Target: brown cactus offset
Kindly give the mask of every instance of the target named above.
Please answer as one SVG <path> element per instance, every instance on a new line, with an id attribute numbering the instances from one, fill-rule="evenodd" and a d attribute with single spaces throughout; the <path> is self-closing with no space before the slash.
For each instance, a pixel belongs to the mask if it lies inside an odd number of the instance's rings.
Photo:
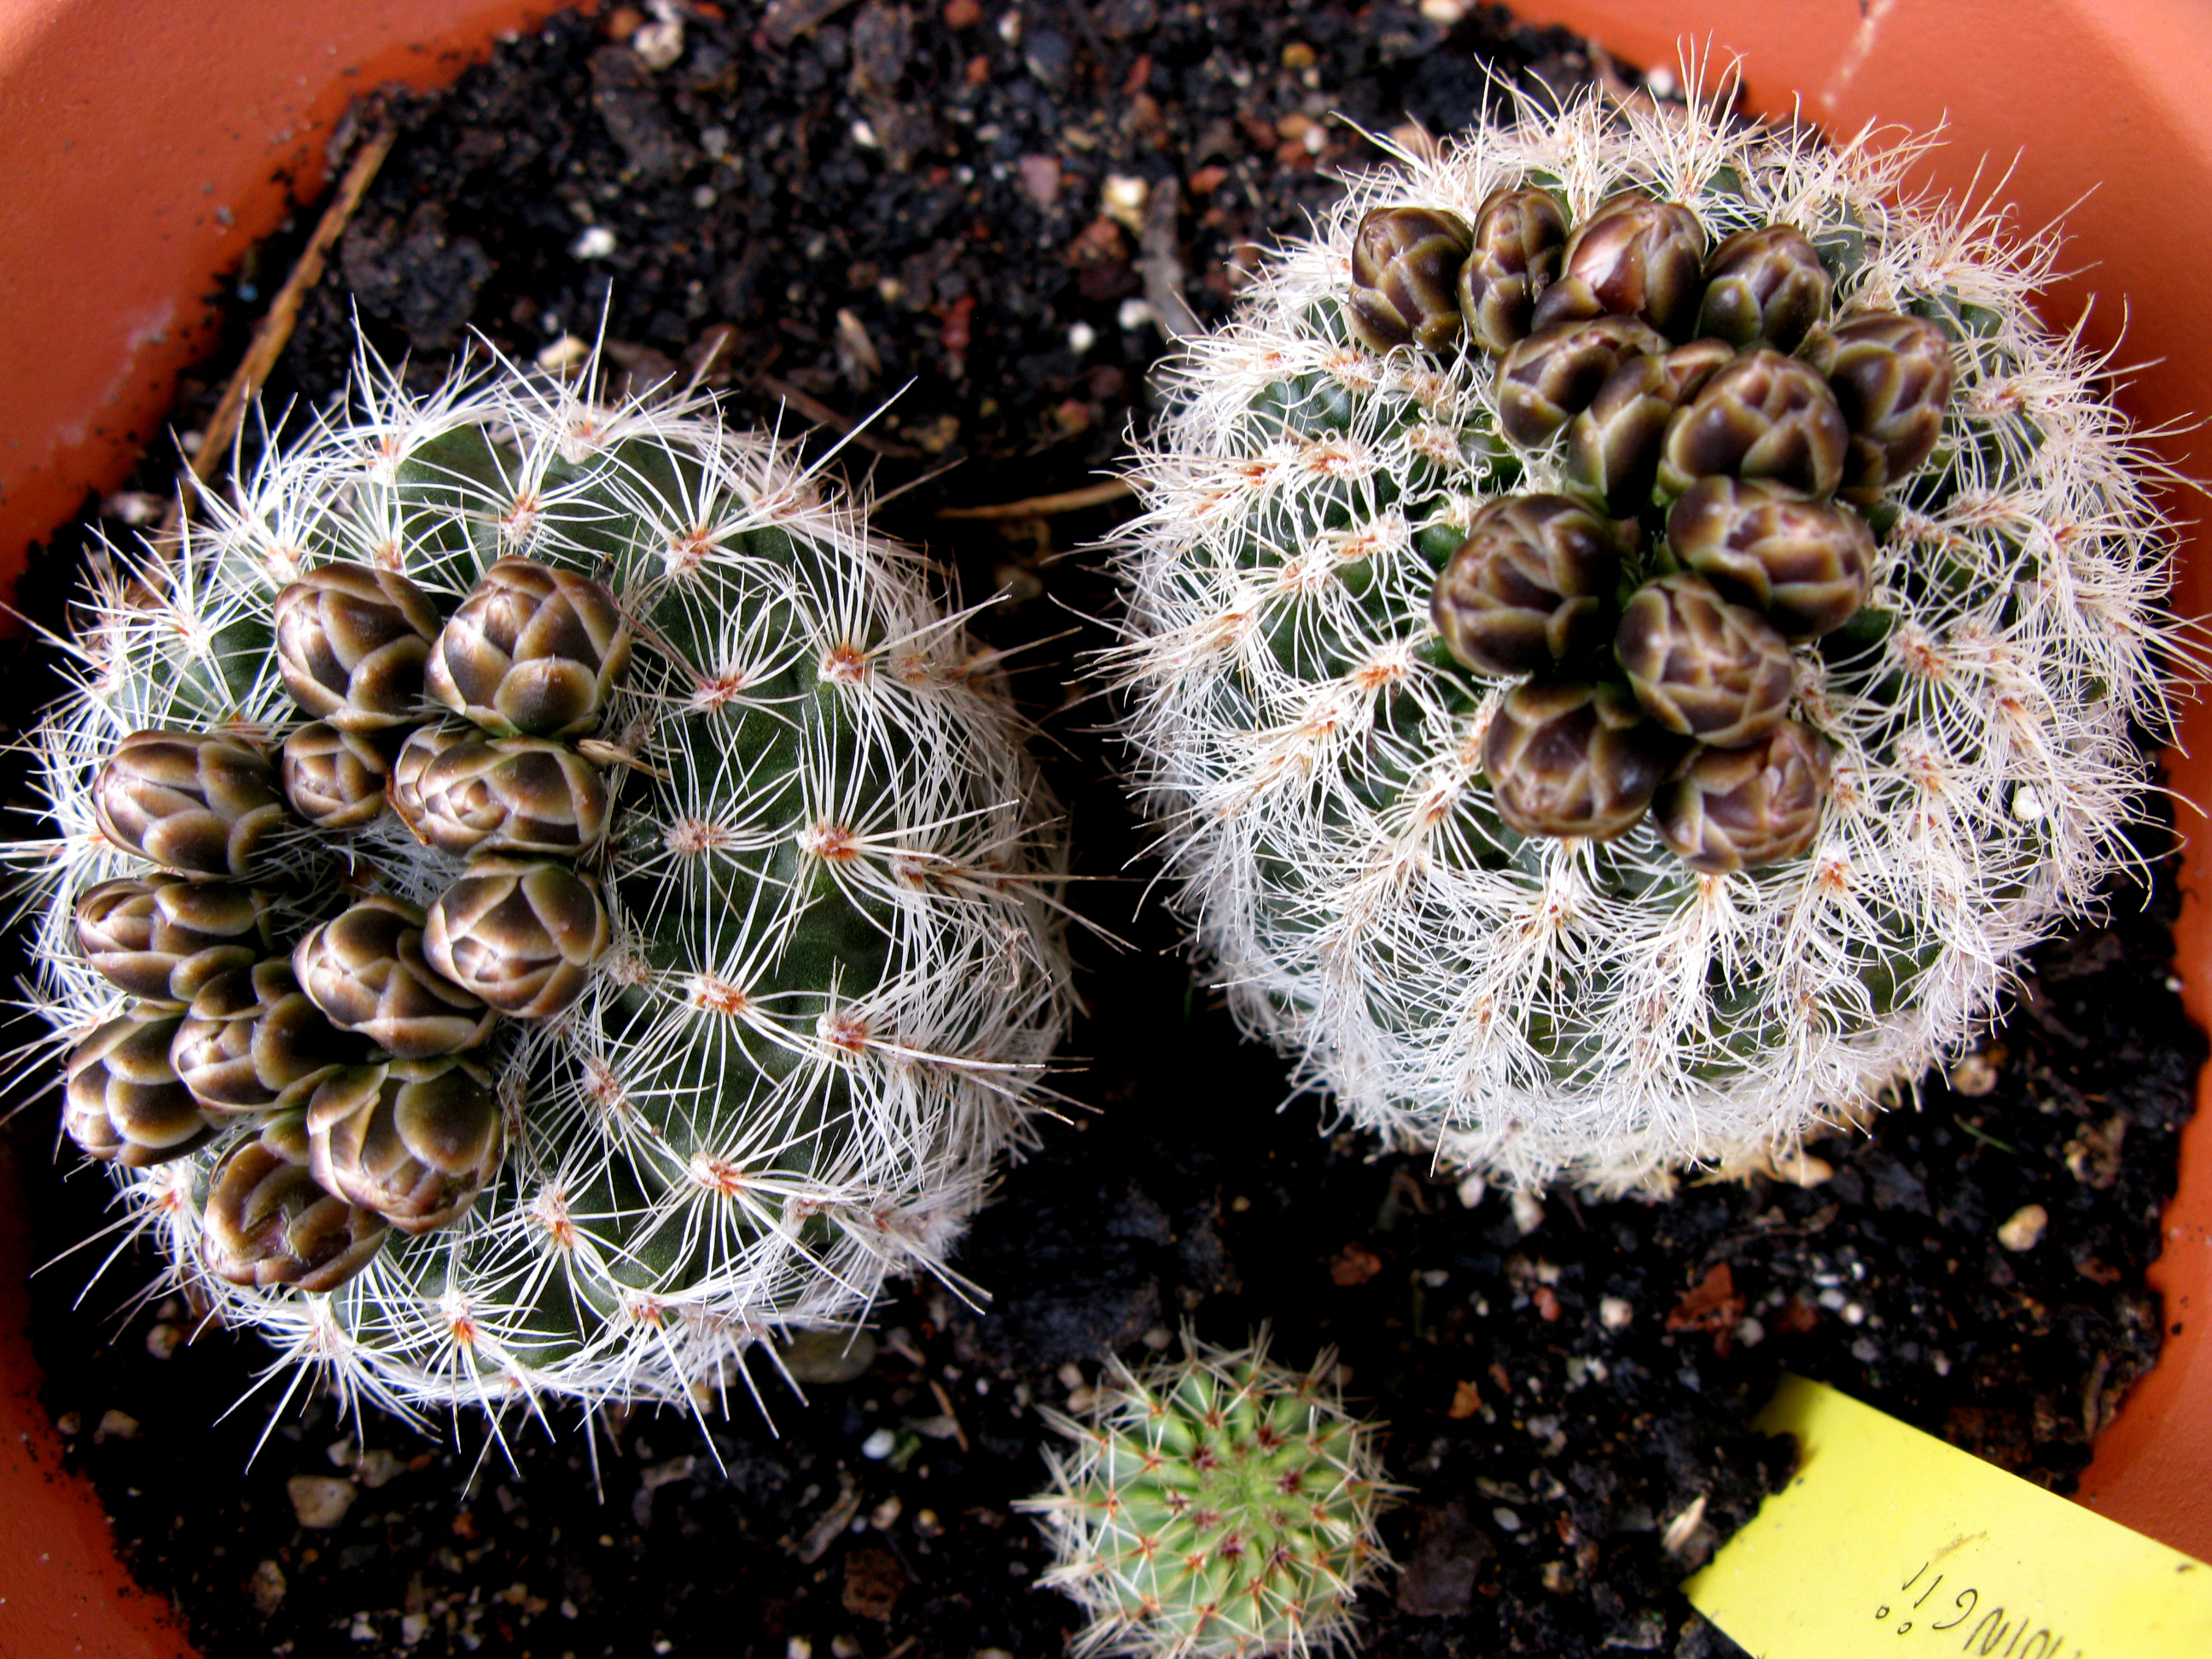
<path id="1" fill-rule="evenodd" d="M 1628 695 L 1608 684 L 1583 680 L 1531 680 L 1515 686 L 1501 702 L 1486 736 L 1482 759 L 1499 817 L 1522 835 L 1605 840 L 1621 835 L 1641 822 L 1683 744 L 1648 719 Z"/>
<path id="2" fill-rule="evenodd" d="M 1891 313 L 1855 318 L 1810 342 L 1805 355 L 1815 370 L 1826 377 L 1850 428 L 1850 441 L 1843 476 L 1846 493 L 1852 500 L 1877 501 L 1887 489 L 1902 483 L 1929 459 L 1939 438 L 1957 373 L 1949 342 L 1941 327 L 1921 317 Z"/>
<path id="3" fill-rule="evenodd" d="M 384 810 L 389 765 L 386 754 L 370 737 L 321 720 L 301 727 L 286 738 L 281 750 L 280 769 L 284 795 L 296 814 L 313 827 L 326 831 L 356 829 L 374 820 Z"/>
<path id="4" fill-rule="evenodd" d="M 288 823 L 288 813 L 269 763 L 260 753 L 234 739 L 198 733 L 147 730 L 132 732 L 118 744 L 99 773 L 91 794 L 100 828 L 115 847 L 170 870 L 200 875 L 242 876 L 252 873 L 268 841 Z"/>
<path id="5" fill-rule="evenodd" d="M 183 1012 L 142 1003 L 91 1032 L 70 1054 L 65 1070 L 64 1126 L 70 1139 L 90 1157 L 129 1168 L 145 1168 L 185 1155 L 213 1136 L 214 1127 L 169 1060 L 172 1043 L 185 1018 Z"/>
<path id="6" fill-rule="evenodd" d="M 1720 340 L 1699 340 L 1659 356 L 1642 355 L 1625 360 L 1602 384 L 1589 406 L 1570 422 L 1564 468 L 1574 487 L 1595 497 L 1614 518 L 1632 518 L 1650 498 L 1668 425 L 1678 410 L 1735 356 Z"/>
<path id="7" fill-rule="evenodd" d="M 1503 498 L 1486 506 L 1469 526 L 1468 537 L 1436 580 L 1431 600 L 1433 625 L 1455 658 L 1480 672 L 1504 675 L 1545 672 L 1589 656 L 1603 647 L 1613 631 L 1614 593 L 1622 560 L 1613 526 L 1569 496 L 1524 495 Z"/>
<path id="8" fill-rule="evenodd" d="M 175 1035 L 172 1052 L 177 1074 L 203 1109 L 213 1116 L 280 1111 L 304 1105 L 319 1080 L 335 1067 L 367 1059 L 368 1042 L 336 1028 L 301 989 L 289 963 L 280 957 L 218 975 L 196 995 Z"/>
<path id="9" fill-rule="evenodd" d="M 76 939 L 88 961 L 111 982 L 138 997 L 181 1006 L 189 1003 L 208 981 L 231 969 L 248 968 L 274 947 L 270 893 L 227 882 L 174 878 L 119 878 L 89 888 L 76 905 Z"/>
<path id="10" fill-rule="evenodd" d="M 429 963 L 447 979 L 500 1012 L 520 1018 L 544 1018 L 567 1007 L 583 989 L 586 970 L 609 943 L 608 918 L 594 884 L 562 864 L 494 856 L 477 859 L 428 909 L 423 947 Z"/>
<path id="11" fill-rule="evenodd" d="M 574 750 L 554 740 L 532 738 L 490 738 L 471 736 L 441 746 L 434 760 L 410 779 L 402 815 L 418 839 L 454 854 L 494 854 L 576 856 L 595 848 L 606 832 L 611 809 L 605 776 Z"/>
<path id="12" fill-rule="evenodd" d="M 1809 848 L 1819 832 L 1829 795 L 1833 748 L 1825 738 L 1796 720 L 1784 720 L 1758 742 L 1743 747 L 1701 749 L 1681 775 L 1662 787 L 1653 809 L 1660 838 L 1692 869 L 1718 874 L 1755 869 L 1796 857 Z"/>
<path id="13" fill-rule="evenodd" d="M 325 1188 L 383 1218 L 404 1233 L 417 1234 L 452 1224 L 498 1171 L 503 1151 L 503 1121 L 489 1075 L 457 1056 L 349 1066 L 333 1074 L 316 1089 L 306 1113 L 311 1170 Z"/>
<path id="14" fill-rule="evenodd" d="M 201 1220 L 204 1255 L 210 1270 L 228 1283 L 246 1286 L 291 1285 L 309 1292 L 331 1291 L 360 1272 L 383 1247 L 391 1228 L 382 1218 L 330 1193 L 311 1173 L 304 1111 L 293 1111 L 265 1119 L 258 1134 L 234 1143 L 218 1163 L 210 1178 Z"/>
<path id="15" fill-rule="evenodd" d="M 479 1046 L 493 1035 L 495 1011 L 430 967 L 423 951 L 424 912 L 390 896 L 374 896 L 307 932 L 292 952 L 293 970 L 303 990 L 337 1028 L 359 1034 L 396 1059 L 416 1059 L 453 1054 Z"/>
<path id="16" fill-rule="evenodd" d="M 1793 225 L 1771 225 L 1738 231 L 1715 247 L 1706 264 L 1705 287 L 1694 332 L 1716 337 L 1737 349 L 1763 343 L 1784 352 L 1796 350 L 1813 325 L 1827 315 L 1832 283 L 1811 241 Z"/>
<path id="17" fill-rule="evenodd" d="M 1433 351 L 1449 349 L 1459 340 L 1463 328 L 1456 287 L 1457 273 L 1470 248 L 1470 233 L 1463 219 L 1447 212 L 1403 208 L 1378 210 L 1362 222 L 1352 250 L 1352 280 L 1347 300 L 1347 317 L 1356 335 L 1372 349 L 1385 352 L 1409 343 Z"/>
<path id="18" fill-rule="evenodd" d="M 1668 425 L 1658 468 L 1658 488 L 1668 496 L 1679 495 L 1699 477 L 1719 474 L 1770 480 L 1820 499 L 1833 495 L 1843 477 L 1851 433 L 1826 380 L 1808 363 L 1767 347 L 1755 347 L 1716 374 Z"/>
<path id="19" fill-rule="evenodd" d="M 279 591 L 274 601 L 276 655 L 284 690 L 309 714 L 349 732 L 375 732 L 422 718 L 424 662 L 441 623 L 437 610 L 420 587 L 394 571 L 356 563 L 335 562 L 318 567 Z"/>
<path id="20" fill-rule="evenodd" d="M 595 727 L 608 692 L 627 668 L 633 647 L 632 629 L 610 591 L 590 577 L 519 557 L 495 560 L 440 633 L 430 652 L 425 678 L 430 697 L 495 735 L 576 736 Z"/>
<path id="21" fill-rule="evenodd" d="M 1659 200 L 1639 191 L 1628 191 L 1607 199 L 1573 228 L 1564 250 L 1561 273 L 1537 301 L 1533 324 L 1540 331 L 1564 322 L 1613 315 L 1635 316 L 1672 340 L 1686 339 L 1698 307 L 1706 239 L 1703 226 L 1691 210 L 1679 203 Z"/>
<path id="22" fill-rule="evenodd" d="M 1664 354 L 1666 340 L 1635 317 L 1604 316 L 1588 321 L 1570 321 L 1540 328 L 1509 349 L 1499 364 L 1496 381 L 1499 428 L 1514 445 L 1530 448 L 1547 441 L 1577 414 L 1589 407 L 1606 381 L 1625 361 L 1639 356 Z"/>
<path id="23" fill-rule="evenodd" d="M 1615 640 L 1615 655 L 1645 711 L 1664 729 L 1720 747 L 1752 743 L 1771 729 L 1785 715 L 1795 678 L 1788 644 L 1779 631 L 1755 611 L 1726 601 L 1704 576 L 1686 573 L 1656 580 L 1638 590 L 1623 609 Z"/>
<path id="24" fill-rule="evenodd" d="M 1843 505 L 1812 501 L 1767 482 L 1715 477 L 1700 479 L 1674 503 L 1667 518 L 1667 541 L 1675 556 L 1729 597 L 1759 611 L 1787 639 L 1803 640 L 1826 634 L 1849 621 L 1865 605 L 1877 551 L 1874 537 L 1863 517 Z"/>
<path id="25" fill-rule="evenodd" d="M 1530 332 L 1535 303 L 1559 272 L 1568 224 L 1558 198 L 1544 189 L 1506 187 L 1492 192 L 1477 211 L 1469 254 L 1459 270 L 1457 290 L 1460 310 L 1472 340 L 1491 356 L 1501 356 Z"/>

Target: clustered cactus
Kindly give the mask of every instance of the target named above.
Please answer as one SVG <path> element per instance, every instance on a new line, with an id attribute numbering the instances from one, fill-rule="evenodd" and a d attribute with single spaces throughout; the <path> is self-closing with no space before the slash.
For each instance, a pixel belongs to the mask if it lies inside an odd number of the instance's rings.
<path id="1" fill-rule="evenodd" d="M 1326 1354 L 1304 1376 L 1269 1361 L 1264 1338 L 1243 1351 L 1223 1351 L 1185 1336 L 1185 1354 L 1133 1372 L 1116 1361 L 1079 1415 L 1048 1414 L 1073 1449 L 1051 1456 L 1051 1490 L 1025 1505 L 1039 1514 L 1057 1549 L 1058 1564 L 1041 1583 L 1063 1590 L 1092 1617 L 1069 1651 L 1141 1654 L 1170 1659 L 1326 1651 L 1350 1636 L 1358 1591 L 1389 1564 L 1376 1534 L 1376 1514 L 1389 1490 L 1382 1481 L 1376 1426 L 1346 1413 Z"/>
<path id="2" fill-rule="evenodd" d="M 2124 839 L 2147 768 L 2130 727 L 2161 726 L 2170 536 L 2129 434 L 2076 343 L 2047 334 L 2028 309 L 2053 244 L 2006 242 L 2000 216 L 1895 199 L 1910 152 L 1735 123 L 1717 103 L 1623 108 L 1592 97 L 1505 119 L 1356 183 L 1321 234 L 1273 263 L 1230 327 L 1191 349 L 1170 414 L 1136 475 L 1147 509 L 1121 542 L 1132 617 L 1120 664 L 1145 787 L 1200 942 L 1246 1027 L 1277 1042 L 1359 1125 L 1525 1185 L 1565 1175 L 1608 1191 L 1657 1182 L 1686 1162 L 1753 1168 L 1830 1117 L 1859 1112 L 1989 1019 L 2011 963 L 2129 855 Z"/>
<path id="3" fill-rule="evenodd" d="M 619 404 L 501 367 L 466 372 L 425 398 L 364 359 L 356 404 L 267 455 L 172 556 L 115 551 L 87 598 L 74 690 L 35 733 L 56 838 L 17 848 L 39 896 L 40 1003 L 67 1045 L 65 1127 L 165 1240 L 178 1279 L 347 1389 L 390 1404 L 697 1398 L 723 1387 L 746 1347 L 788 1327 L 848 1319 L 891 1273 L 933 1268 L 979 1200 L 993 1157 L 1024 1134 L 1027 1098 L 1064 1023 L 1069 988 L 1054 890 L 1064 856 L 993 665 L 935 605 L 915 556 L 883 541 L 777 442 L 725 430 L 703 399 Z"/>

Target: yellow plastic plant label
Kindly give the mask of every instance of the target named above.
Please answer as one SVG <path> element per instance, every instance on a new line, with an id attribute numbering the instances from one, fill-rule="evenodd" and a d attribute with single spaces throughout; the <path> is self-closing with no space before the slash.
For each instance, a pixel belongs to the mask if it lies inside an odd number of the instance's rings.
<path id="1" fill-rule="evenodd" d="M 1955 1654 L 1990 1659 L 2212 1659 L 2212 1569 L 1819 1383 L 1790 1376 L 1757 1422 L 1764 1430 L 1797 1436 L 1802 1464 L 1791 1480 L 1684 1588 L 1693 1605 L 1757 1659 L 1918 1659 Z"/>

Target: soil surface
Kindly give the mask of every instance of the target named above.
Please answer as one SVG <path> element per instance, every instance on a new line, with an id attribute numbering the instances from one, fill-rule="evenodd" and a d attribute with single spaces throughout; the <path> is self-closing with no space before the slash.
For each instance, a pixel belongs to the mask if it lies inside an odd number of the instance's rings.
<path id="1" fill-rule="evenodd" d="M 2113 893 L 2109 921 L 2037 953 L 2000 1039 L 1878 1121 L 1871 1138 L 1817 1143 L 1799 1183 L 1688 1183 L 1671 1203 L 1511 1202 L 1338 1135 L 1188 975 L 1099 736 L 1100 708 L 1063 690 L 1113 595 L 1079 550 L 1127 507 L 979 524 L 937 512 L 1090 485 L 1148 414 L 1145 377 L 1176 301 L 1215 321 L 1261 246 L 1335 191 L 1329 170 L 1380 159 L 1358 131 L 1460 125 L 1500 82 L 1563 86 L 1613 70 L 1569 38 L 1453 7 L 1240 3 L 692 3 L 569 17 L 508 45 L 445 95 L 369 107 L 402 136 L 304 313 L 269 395 L 318 405 L 344 384 L 356 304 L 376 347 L 432 382 L 471 328 L 521 361 L 605 330 L 611 362 L 641 383 L 702 369 L 741 419 L 852 421 L 894 399 L 840 462 L 897 495 L 881 521 L 946 558 L 969 594 L 1006 593 L 978 625 L 998 644 L 1032 641 L 1017 688 L 1045 725 L 1094 915 L 1133 949 L 1089 942 L 1071 1112 L 979 1221 L 957 1265 L 995 1295 L 984 1314 L 922 1285 L 893 1299 L 844 1380 L 763 1387 L 775 1429 L 756 1415 L 445 1424 L 434 1436 L 259 1378 L 260 1346 L 128 1296 L 154 1264 L 129 1251 L 80 1303 L 90 1251 L 34 1281 L 48 1401 L 144 1583 L 175 1601 L 209 1654 L 741 1655 L 1047 1659 L 1082 1620 L 1036 1583 L 1048 1554 L 1016 1504 L 1042 1483 L 1041 1407 L 1087 1387 L 1104 1354 L 1164 1349 L 1180 1324 L 1231 1345 L 1264 1322 L 1292 1364 L 1334 1345 L 1352 1398 L 1389 1422 L 1389 1474 L 1409 1490 L 1385 1531 L 1402 1566 L 1365 1598 L 1361 1650 L 1376 1654 L 1735 1655 L 1674 1588 L 1790 1469 L 1792 1449 L 1744 1430 L 1784 1367 L 1826 1381 L 2060 1491 L 2160 1340 L 2143 1275 L 2203 1046 L 2167 977 L 2175 897 L 2164 829 L 2146 831 L 2147 887 Z M 102 1224 L 107 1183 L 52 1143 L 51 1100 L 15 1118 L 39 1255 L 59 1255 Z M 306 209 L 217 295 L 228 337 L 173 418 L 195 431 L 313 219 Z M 25 584 L 25 609 L 57 626 L 87 535 L 59 537 Z M 161 506 L 175 458 L 159 454 L 93 521 L 115 535 Z M 9 642 L 18 723 L 53 686 L 51 659 Z"/>

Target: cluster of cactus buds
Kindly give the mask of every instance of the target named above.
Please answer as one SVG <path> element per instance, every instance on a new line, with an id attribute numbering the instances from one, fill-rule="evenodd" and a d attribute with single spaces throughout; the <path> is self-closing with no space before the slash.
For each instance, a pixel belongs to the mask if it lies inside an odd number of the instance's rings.
<path id="1" fill-rule="evenodd" d="M 1511 494 L 1485 504 L 1433 585 L 1430 617 L 1450 654 L 1480 675 L 1540 677 L 1506 698 L 1489 726 L 1483 755 L 1500 819 L 1520 834 L 1609 838 L 1631 830 L 1668 786 L 1660 837 L 1690 866 L 1711 874 L 1741 871 L 1802 854 L 1814 842 L 1832 763 L 1827 739 L 1790 717 L 1796 672 L 1790 647 L 1843 627 L 1867 604 L 1877 549 L 1867 520 L 1837 494 L 1847 485 L 1865 502 L 1909 477 L 1932 453 L 1955 376 L 1947 336 L 1933 321 L 1893 312 L 1827 325 L 1833 283 L 1811 240 L 1788 223 L 1746 228 L 1707 251 L 1704 227 L 1689 207 L 1633 191 L 1613 195 L 1571 230 L 1563 203 L 1525 183 L 1493 191 L 1470 226 L 1440 210 L 1397 206 L 1369 210 L 1356 229 L 1346 324 L 1370 348 L 1475 349 L 1495 358 L 1499 431 L 1519 449 L 1558 446 L 1566 494 Z M 1729 811 L 1705 813 L 1690 775 L 1732 779 Z M 1454 246 L 1463 249 L 1457 283 L 1447 285 L 1431 267 Z"/>
<path id="2" fill-rule="evenodd" d="M 1071 1000 L 1057 895 L 1066 848 L 997 672 L 931 592 L 924 562 L 874 536 L 857 505 L 775 439 L 729 429 L 705 395 L 602 402 L 592 371 L 555 383 L 508 368 L 468 369 L 428 396 L 366 356 L 353 400 L 276 444 L 160 551 L 113 549 L 93 580 L 72 687 L 36 734 L 53 836 L 12 849 L 34 895 L 41 1007 L 65 1052 L 67 1129 L 108 1170 L 184 1286 L 349 1396 L 395 1407 L 706 1400 L 735 1384 L 754 1345 L 786 1331 L 848 1323 L 891 1275 L 938 1271 L 1026 1115 Z"/>
<path id="3" fill-rule="evenodd" d="M 1376 1517 L 1389 1492 L 1381 1481 L 1378 1426 L 1347 1413 L 1332 1379 L 1332 1354 L 1302 1376 L 1269 1360 L 1264 1339 L 1242 1352 L 1213 1348 L 1185 1334 L 1185 1355 L 1133 1372 L 1115 1361 L 1080 1417 L 1049 1413 L 1049 1422 L 1074 1443 L 1071 1453 L 1052 1456 L 1052 1489 L 1024 1506 L 1040 1515 L 1059 1558 L 1042 1583 L 1062 1590 L 1093 1617 L 1069 1651 L 1145 1656 L 1146 1659 L 1255 1659 L 1261 1655 L 1328 1652 L 1351 1634 L 1356 1595 L 1389 1563 L 1376 1536 Z"/>
<path id="4" fill-rule="evenodd" d="M 283 687 L 310 720 L 284 739 L 278 769 L 252 744 L 224 735 L 143 729 L 123 738 L 100 769 L 92 795 L 102 834 L 161 872 L 95 884 L 76 904 L 77 940 L 88 962 L 137 1002 L 83 1040 L 68 1063 L 64 1126 L 91 1157 L 137 1168 L 185 1156 L 235 1120 L 295 1126 L 233 1147 L 213 1173 L 203 1218 L 206 1260 L 234 1283 L 330 1288 L 374 1258 L 388 1225 L 412 1233 L 453 1224 L 500 1167 L 503 1119 L 489 1075 L 458 1055 L 488 1041 L 498 1013 L 542 1020 L 569 1006 L 610 937 L 595 884 L 564 863 L 593 849 L 606 834 L 612 792 L 598 769 L 561 740 L 517 732 L 589 730 L 629 660 L 630 630 L 609 592 L 588 577 L 505 557 L 443 625 L 428 593 L 398 573 L 340 561 L 320 565 L 279 590 L 272 602 L 273 653 Z M 373 894 L 283 949 L 272 918 L 303 908 L 229 878 L 267 878 L 272 852 L 302 830 L 360 832 L 388 805 L 424 843 L 474 859 L 426 912 L 392 894 Z M 499 734 L 425 721 L 426 694 Z M 393 763 L 422 752 L 427 733 L 437 763 L 404 770 Z"/>
<path id="5" fill-rule="evenodd" d="M 1192 341 L 1133 479 L 1146 509 L 1119 537 L 1132 611 L 1119 666 L 1142 789 L 1197 941 L 1245 1026 L 1274 1042 L 1358 1125 L 1520 1185 L 1568 1174 L 1611 1190 L 1662 1181 L 1687 1162 L 1753 1166 L 1826 1117 L 1864 1110 L 1990 1019 L 2015 955 L 2087 904 L 2118 864 L 2147 769 L 2130 722 L 2160 730 L 2178 631 L 2158 606 L 2170 572 L 2171 530 L 2091 361 L 2034 314 L 2048 247 L 2008 246 L 1996 216 L 1901 195 L 1911 147 L 1828 146 L 1802 127 L 1761 129 L 1696 89 L 1660 107 L 1521 99 L 1457 138 L 1355 180 L 1316 234 L 1266 264 L 1229 329 Z"/>

